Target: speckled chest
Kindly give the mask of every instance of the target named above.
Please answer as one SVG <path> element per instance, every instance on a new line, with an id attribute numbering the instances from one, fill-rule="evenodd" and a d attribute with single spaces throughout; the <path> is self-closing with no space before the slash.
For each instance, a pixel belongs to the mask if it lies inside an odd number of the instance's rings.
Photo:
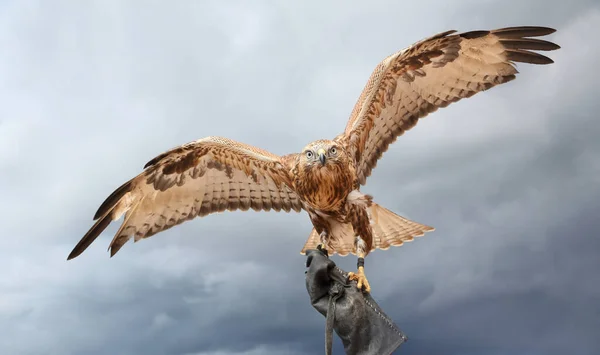
<path id="1" fill-rule="evenodd" d="M 307 206 L 313 209 L 326 212 L 336 212 L 344 210 L 348 194 L 353 190 L 358 188 L 358 184 L 355 172 L 352 166 L 341 164 L 332 164 L 321 167 L 308 166 L 295 168 L 293 172 L 295 189 L 299 196 Z"/>

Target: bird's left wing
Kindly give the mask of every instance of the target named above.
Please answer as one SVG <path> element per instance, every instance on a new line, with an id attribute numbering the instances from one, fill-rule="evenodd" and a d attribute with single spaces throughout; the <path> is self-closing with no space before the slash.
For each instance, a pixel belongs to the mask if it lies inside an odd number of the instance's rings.
<path id="1" fill-rule="evenodd" d="M 112 256 L 133 236 L 135 241 L 148 237 L 196 217 L 227 210 L 249 210 L 301 211 L 303 205 L 292 187 L 290 168 L 295 155 L 277 156 L 261 149 L 221 137 L 208 137 L 171 150 L 160 155 L 147 163 L 143 172 L 114 191 L 99 208 L 94 218 L 97 221 L 72 251 L 68 259 L 76 257 L 86 249 L 110 223 L 124 215 L 124 221 L 109 246 Z"/>
<path id="2" fill-rule="evenodd" d="M 419 119 L 438 109 L 515 78 L 517 72 L 513 62 L 548 64 L 553 60 L 530 50 L 552 50 L 560 48 L 556 44 L 543 40 L 530 38 L 554 33 L 554 29 L 542 27 L 512 27 L 488 31 L 474 31 L 458 34 L 448 31 L 423 40 L 384 59 L 374 70 L 353 110 L 345 130 L 336 140 L 343 142 L 354 158 L 360 183 L 364 185 L 380 157 L 399 136 L 416 125 Z"/>

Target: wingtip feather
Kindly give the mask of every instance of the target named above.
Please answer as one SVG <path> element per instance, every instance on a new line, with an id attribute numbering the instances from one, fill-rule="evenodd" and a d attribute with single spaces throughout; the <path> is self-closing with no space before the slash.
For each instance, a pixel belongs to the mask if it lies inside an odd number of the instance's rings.
<path id="1" fill-rule="evenodd" d="M 123 184 L 109 195 L 105 200 L 100 206 L 95 214 L 93 219 L 96 220 L 106 215 L 120 200 L 126 193 L 132 191 L 133 179 L 128 181 Z"/>
<path id="2" fill-rule="evenodd" d="M 548 35 L 556 32 L 556 29 L 548 27 L 540 26 L 515 26 L 513 27 L 507 27 L 498 29 L 491 31 L 491 32 L 500 37 L 507 38 L 515 38 L 534 37 L 538 37 Z"/>
<path id="3" fill-rule="evenodd" d="M 550 51 L 560 49 L 561 47 L 555 43 L 543 40 L 531 38 L 522 38 L 517 39 L 513 38 L 500 39 L 500 43 L 507 49 L 535 50 L 546 51 Z"/>
<path id="4" fill-rule="evenodd" d="M 519 62 L 531 64 L 544 65 L 555 63 L 552 59 L 546 56 L 537 53 L 524 50 L 516 49 L 510 49 L 505 51 L 507 59 L 514 62 Z"/>
<path id="5" fill-rule="evenodd" d="M 67 260 L 71 260 L 77 257 L 87 249 L 101 233 L 105 230 L 112 220 L 112 219 L 109 213 L 96 222 L 78 243 L 73 249 L 67 258 Z"/>

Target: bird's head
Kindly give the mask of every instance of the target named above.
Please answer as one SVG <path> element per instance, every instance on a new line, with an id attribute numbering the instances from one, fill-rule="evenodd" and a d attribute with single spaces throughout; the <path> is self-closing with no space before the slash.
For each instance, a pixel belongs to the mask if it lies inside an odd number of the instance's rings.
<path id="1" fill-rule="evenodd" d="M 345 163 L 346 163 L 346 155 L 342 147 L 334 141 L 326 140 L 318 140 L 307 145 L 303 150 L 300 157 L 300 164 L 305 167 L 311 169 L 321 169 L 331 167 Z"/>

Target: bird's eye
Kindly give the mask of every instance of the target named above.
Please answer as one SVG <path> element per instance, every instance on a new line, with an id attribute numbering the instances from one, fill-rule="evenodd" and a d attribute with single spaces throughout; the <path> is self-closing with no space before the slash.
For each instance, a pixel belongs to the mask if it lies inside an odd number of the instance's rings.
<path id="1" fill-rule="evenodd" d="M 337 154 L 337 150 L 336 147 L 331 147 L 330 149 L 330 153 L 333 155 Z"/>
<path id="2" fill-rule="evenodd" d="M 313 153 L 313 152 L 309 150 L 310 151 L 306 151 L 306 154 L 305 152 L 307 158 L 310 159 L 312 159 L 314 154 Z"/>

